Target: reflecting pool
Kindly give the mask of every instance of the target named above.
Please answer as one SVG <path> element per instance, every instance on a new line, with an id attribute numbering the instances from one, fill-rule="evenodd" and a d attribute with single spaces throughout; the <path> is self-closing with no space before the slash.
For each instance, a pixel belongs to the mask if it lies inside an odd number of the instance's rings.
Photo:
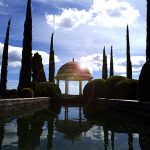
<path id="1" fill-rule="evenodd" d="M 0 149 L 5 150 L 150 150 L 150 126 L 147 120 L 142 120 L 128 114 L 120 112 L 111 113 L 88 111 L 91 110 L 81 106 L 72 107 L 58 106 L 52 103 L 50 108 L 41 110 L 40 111 L 28 113 L 28 115 L 22 116 L 9 118 L 4 121 L 0 123 Z"/>

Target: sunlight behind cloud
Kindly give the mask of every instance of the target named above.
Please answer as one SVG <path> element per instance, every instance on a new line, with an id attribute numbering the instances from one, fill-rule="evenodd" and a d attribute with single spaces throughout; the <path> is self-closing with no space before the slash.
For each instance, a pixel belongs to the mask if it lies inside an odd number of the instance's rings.
<path id="1" fill-rule="evenodd" d="M 116 0 L 93 0 L 93 3 L 91 7 L 88 11 L 86 10 L 79 10 L 76 8 L 72 8 L 66 9 L 62 8 L 62 13 L 60 14 L 55 15 L 55 24 L 56 28 L 65 28 L 70 29 L 78 27 L 78 26 L 83 24 L 94 25 L 102 25 L 106 27 L 125 27 L 127 23 L 128 24 L 130 25 L 134 23 L 140 15 L 139 11 L 136 9 L 130 4 L 128 2 Z M 54 26 L 54 15 L 45 13 L 45 15 L 47 23 L 52 26 Z"/>
<path id="2" fill-rule="evenodd" d="M 90 71 L 92 73 L 96 71 L 97 71 L 101 72 L 102 70 L 102 55 L 98 54 L 92 54 L 94 55 L 89 55 L 80 57 L 80 63 L 87 67 Z M 126 58 L 124 57 L 114 57 L 114 69 L 115 75 L 120 75 L 118 74 L 125 75 L 126 73 Z M 142 67 L 145 62 L 145 56 L 132 56 L 131 58 L 132 64 L 132 68 L 133 74 L 139 75 L 140 71 Z M 110 59 L 109 61 L 110 56 L 108 55 L 107 65 L 108 67 L 108 71 L 109 73 L 110 63 Z"/>

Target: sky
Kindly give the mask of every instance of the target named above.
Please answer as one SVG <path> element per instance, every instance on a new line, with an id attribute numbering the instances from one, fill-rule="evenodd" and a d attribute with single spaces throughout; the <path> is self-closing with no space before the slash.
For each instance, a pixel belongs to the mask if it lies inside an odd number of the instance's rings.
<path id="1" fill-rule="evenodd" d="M 102 62 L 102 52 L 105 45 L 106 48 L 106 52 L 108 59 L 108 72 L 110 60 L 109 62 L 111 44 L 113 46 L 114 62 L 114 74 L 126 76 L 126 26 L 129 25 L 130 35 L 131 59 L 133 68 L 133 78 L 138 80 L 141 68 L 145 61 L 146 41 L 146 1 L 140 0 L 75 0 L 32 0 L 33 35 L 33 44 L 32 42 L 33 54 L 37 52 L 42 55 L 42 59 L 46 75 L 48 77 L 48 72 L 49 54 L 51 34 L 54 32 L 54 45 L 56 64 L 56 74 L 61 65 L 73 60 L 71 59 L 74 58 L 84 66 L 88 67 L 94 78 L 101 78 Z M 3 44 L 4 43 L 7 25 L 9 18 L 12 20 L 11 25 L 9 47 L 8 79 L 7 85 L 8 89 L 16 88 L 18 84 L 22 54 L 22 45 L 26 6 L 27 0 L 0 0 L 0 63 L 2 58 Z M 74 88 L 73 83 L 70 87 Z"/>

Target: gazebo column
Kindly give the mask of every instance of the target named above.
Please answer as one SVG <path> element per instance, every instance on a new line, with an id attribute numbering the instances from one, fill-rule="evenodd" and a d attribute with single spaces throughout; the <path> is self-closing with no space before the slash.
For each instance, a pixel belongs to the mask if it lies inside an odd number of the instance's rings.
<path id="1" fill-rule="evenodd" d="M 58 86 L 59 88 L 59 80 L 57 78 L 56 83 Z"/>
<path id="2" fill-rule="evenodd" d="M 82 95 L 82 81 L 80 79 L 79 84 L 79 95 Z"/>
<path id="3" fill-rule="evenodd" d="M 67 79 L 65 82 L 65 95 L 68 95 L 69 93 L 69 81 Z"/>

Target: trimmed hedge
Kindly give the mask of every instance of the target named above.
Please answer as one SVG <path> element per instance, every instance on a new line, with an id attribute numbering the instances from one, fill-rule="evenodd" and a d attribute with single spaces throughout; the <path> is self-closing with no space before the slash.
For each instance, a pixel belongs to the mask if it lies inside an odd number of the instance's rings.
<path id="1" fill-rule="evenodd" d="M 138 91 L 138 97 L 139 101 L 141 101 L 150 102 L 150 87 L 149 89 L 150 83 L 150 59 L 146 60 L 148 61 L 143 65 L 139 78 Z"/>
<path id="2" fill-rule="evenodd" d="M 96 98 L 105 98 L 106 96 L 106 81 L 103 79 L 97 79 L 93 80 L 86 84 L 86 85 L 83 90 L 83 96 L 87 97 Z"/>
<path id="3" fill-rule="evenodd" d="M 37 84 L 36 87 L 36 96 L 41 97 L 60 97 L 61 95 L 61 91 L 59 87 L 55 84 L 51 82 L 41 82 Z"/>
<path id="4" fill-rule="evenodd" d="M 107 98 L 110 98 L 115 99 L 116 98 L 116 94 L 115 91 L 116 93 L 115 88 L 116 84 L 122 80 L 126 79 L 126 77 L 120 76 L 112 76 L 106 79 L 107 91 Z"/>
<path id="5" fill-rule="evenodd" d="M 20 93 L 20 96 L 23 98 L 33 98 L 34 96 L 34 91 L 30 88 L 23 88 Z"/>
<path id="6" fill-rule="evenodd" d="M 6 97 L 11 98 L 18 98 L 18 93 L 16 89 L 9 89 L 11 90 L 7 90 L 6 93 Z"/>
<path id="7" fill-rule="evenodd" d="M 121 99 L 126 99 L 137 100 L 138 83 L 138 80 L 130 79 L 125 79 L 121 81 L 116 84 L 116 98 Z"/>

